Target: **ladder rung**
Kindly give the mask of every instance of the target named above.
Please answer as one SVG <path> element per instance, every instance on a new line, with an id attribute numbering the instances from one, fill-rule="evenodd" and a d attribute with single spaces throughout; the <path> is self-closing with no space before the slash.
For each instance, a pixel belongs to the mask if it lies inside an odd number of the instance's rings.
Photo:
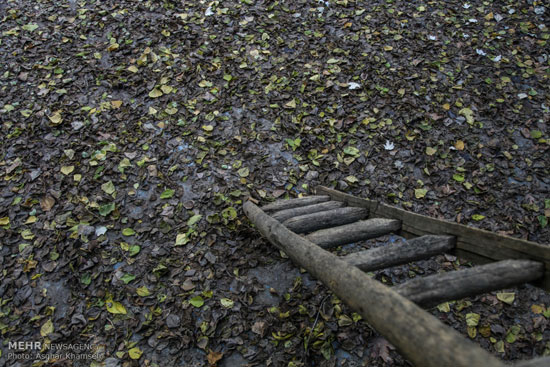
<path id="1" fill-rule="evenodd" d="M 346 207 L 341 208 L 290 218 L 282 223 L 290 230 L 296 233 L 306 233 L 320 229 L 332 227 L 350 223 L 363 219 L 368 215 L 368 211 L 366 208 L 354 207 Z"/>
<path id="2" fill-rule="evenodd" d="M 280 200 L 273 203 L 267 205 L 261 208 L 264 212 L 268 213 L 276 211 L 294 208 L 315 204 L 331 200 L 328 195 L 320 195 L 318 196 L 309 196 L 300 198 L 285 200 Z"/>
<path id="3" fill-rule="evenodd" d="M 365 240 L 381 236 L 399 230 L 401 226 L 401 221 L 393 219 L 374 218 L 366 220 L 331 228 L 316 231 L 306 236 L 307 239 L 323 248 L 328 248 Z"/>
<path id="4" fill-rule="evenodd" d="M 345 203 L 337 201 L 330 201 L 301 207 L 282 210 L 278 211 L 271 215 L 273 218 L 281 222 L 282 222 L 293 217 L 325 211 L 343 207 L 345 206 Z"/>
<path id="5" fill-rule="evenodd" d="M 394 288 L 399 294 L 424 307 L 432 307 L 446 301 L 455 300 L 492 291 L 511 287 L 535 280 L 544 274 L 544 264 L 529 260 L 504 260 L 467 269 L 438 274 L 411 280 Z"/>
<path id="6" fill-rule="evenodd" d="M 346 262 L 359 268 L 364 271 L 370 271 L 402 264 L 430 257 L 453 249 L 455 245 L 455 238 L 451 236 L 427 235 L 408 240 L 404 243 L 394 244 L 375 248 L 351 254 L 341 257 Z"/>

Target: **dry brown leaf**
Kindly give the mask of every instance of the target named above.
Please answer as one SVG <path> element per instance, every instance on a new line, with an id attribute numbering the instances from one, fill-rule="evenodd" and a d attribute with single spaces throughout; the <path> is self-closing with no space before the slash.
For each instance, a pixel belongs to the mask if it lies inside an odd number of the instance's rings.
<path id="1" fill-rule="evenodd" d="M 207 354 L 207 359 L 210 365 L 211 366 L 215 366 L 218 361 L 223 357 L 223 353 L 219 352 L 210 351 L 208 355 Z"/>
<path id="2" fill-rule="evenodd" d="M 46 196 L 41 198 L 40 201 L 40 205 L 43 211 L 47 212 L 51 210 L 51 209 L 55 203 L 55 199 L 52 196 L 48 195 Z"/>

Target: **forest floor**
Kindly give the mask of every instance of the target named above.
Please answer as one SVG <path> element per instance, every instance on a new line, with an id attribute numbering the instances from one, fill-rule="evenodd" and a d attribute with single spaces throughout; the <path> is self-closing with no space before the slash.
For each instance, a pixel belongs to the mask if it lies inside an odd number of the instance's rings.
<path id="1" fill-rule="evenodd" d="M 0 173 L 0 295 L 1 365 L 29 366 L 29 360 L 9 358 L 9 340 L 93 344 L 102 355 L 96 360 L 58 360 L 58 365 L 93 366 L 325 366 L 408 365 L 400 355 L 323 286 L 290 263 L 252 228 L 241 210 L 243 201 L 250 196 L 262 202 L 308 194 L 317 183 L 428 215 L 546 244 L 550 241 L 550 8 L 541 1 L 352 1 L 254 1 L 0 0 Z M 512 361 L 550 354 L 550 295 L 527 286 L 441 305 L 429 311 L 500 358 Z M 464 266 L 459 259 L 441 255 L 433 259 L 372 274 L 388 285 L 419 275 Z"/>

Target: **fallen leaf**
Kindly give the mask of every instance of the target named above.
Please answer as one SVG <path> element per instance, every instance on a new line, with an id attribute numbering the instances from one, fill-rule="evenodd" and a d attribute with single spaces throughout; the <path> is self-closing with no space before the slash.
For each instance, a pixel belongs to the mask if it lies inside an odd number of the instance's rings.
<path id="1" fill-rule="evenodd" d="M 52 319 L 48 319 L 42 326 L 40 330 L 40 334 L 44 337 L 48 336 L 50 334 L 54 331 L 54 326 L 52 321 L 50 320 Z"/>
<path id="2" fill-rule="evenodd" d="M 55 199 L 50 195 L 46 195 L 40 199 L 40 205 L 43 211 L 47 212 L 51 210 L 51 209 L 55 203 Z"/>
<path id="3" fill-rule="evenodd" d="M 54 124 L 60 124 L 63 120 L 63 119 L 61 115 L 61 111 L 56 111 L 50 116 L 48 116 L 49 120 Z"/>
<path id="4" fill-rule="evenodd" d="M 207 359 L 210 365 L 211 366 L 215 366 L 218 361 L 222 359 L 223 355 L 223 353 L 219 352 L 210 351 L 207 356 Z"/>
<path id="5" fill-rule="evenodd" d="M 127 310 L 125 308 L 121 303 L 111 300 L 107 300 L 105 304 L 108 312 L 112 313 L 113 314 L 127 314 Z"/>
<path id="6" fill-rule="evenodd" d="M 137 360 L 142 356 L 143 352 L 140 348 L 136 347 L 132 348 L 128 351 L 128 353 L 130 358 L 136 360 Z"/>
<path id="7" fill-rule="evenodd" d="M 500 301 L 510 305 L 513 304 L 513 303 L 515 299 L 515 293 L 511 292 L 500 292 L 496 294 L 498 300 L 500 300 Z"/>

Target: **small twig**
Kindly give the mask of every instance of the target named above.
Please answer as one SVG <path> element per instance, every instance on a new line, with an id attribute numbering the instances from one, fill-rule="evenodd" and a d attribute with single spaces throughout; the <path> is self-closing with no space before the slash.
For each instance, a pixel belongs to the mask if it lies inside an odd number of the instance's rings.
<path id="1" fill-rule="evenodd" d="M 313 325 L 311 329 L 310 333 L 307 337 L 307 339 L 304 343 L 304 363 L 307 363 L 308 352 L 309 342 L 311 336 L 315 328 L 319 318 L 320 313 L 324 303 L 329 296 L 330 298 L 330 294 L 326 296 L 325 296 L 322 301 L 317 312 L 317 314 Z"/>

